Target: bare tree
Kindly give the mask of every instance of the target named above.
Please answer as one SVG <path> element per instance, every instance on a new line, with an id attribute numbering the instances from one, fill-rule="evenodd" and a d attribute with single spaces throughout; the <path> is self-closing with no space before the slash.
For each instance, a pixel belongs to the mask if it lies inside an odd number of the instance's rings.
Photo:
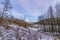
<path id="1" fill-rule="evenodd" d="M 6 16 L 9 12 L 12 7 L 11 8 L 10 0 L 4 0 L 2 3 L 3 7 L 1 12 L 2 14 L 2 24 L 3 22 L 3 21 L 7 21 L 3 19 L 5 19 Z"/>
<path id="2" fill-rule="evenodd" d="M 53 9 L 52 6 L 50 6 L 47 12 L 48 12 L 49 17 L 52 18 L 54 17 L 53 13 Z"/>
<path id="3" fill-rule="evenodd" d="M 55 7 L 56 11 L 56 17 L 59 18 L 60 18 L 60 3 L 57 3 Z M 60 21 L 60 20 L 57 20 L 58 29 L 59 35 L 60 33 L 60 23 L 58 26 L 58 24 Z"/>
<path id="4" fill-rule="evenodd" d="M 60 3 L 57 3 L 55 7 L 56 11 L 56 16 L 59 17 L 60 17 Z"/>
<path id="5" fill-rule="evenodd" d="M 48 12 L 49 18 L 52 18 L 50 19 L 54 18 L 53 11 L 53 10 L 52 6 L 50 6 L 47 12 Z M 52 25 L 51 30 L 53 34 L 53 23 L 51 19 L 50 23 L 51 21 L 51 27 Z"/>

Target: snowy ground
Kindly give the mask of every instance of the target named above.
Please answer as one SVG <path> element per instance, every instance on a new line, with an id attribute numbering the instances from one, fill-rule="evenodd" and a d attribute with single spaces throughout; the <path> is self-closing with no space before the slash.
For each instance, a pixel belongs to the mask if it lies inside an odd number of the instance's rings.
<path id="1" fill-rule="evenodd" d="M 16 25 L 12 25 L 14 26 L 10 25 L 8 26 L 12 26 L 9 28 L 11 29 L 5 29 L 4 27 L 0 27 L 0 40 L 58 40 L 56 38 L 50 37 L 41 33 L 37 31 L 37 29 L 34 30 L 34 28 L 30 28 L 26 29 L 27 28 L 20 27 Z"/>

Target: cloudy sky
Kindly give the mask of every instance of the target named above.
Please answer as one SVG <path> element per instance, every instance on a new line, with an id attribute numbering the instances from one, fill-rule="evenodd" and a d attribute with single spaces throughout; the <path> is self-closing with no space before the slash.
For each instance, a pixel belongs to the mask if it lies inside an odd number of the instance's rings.
<path id="1" fill-rule="evenodd" d="M 56 3 L 60 2 L 60 0 L 11 0 L 12 8 L 13 6 L 12 13 L 14 16 L 15 17 L 21 19 L 25 17 L 26 19 L 26 21 L 31 21 L 29 20 L 33 21 L 37 21 L 37 17 L 40 16 L 45 13 L 49 6 L 52 5 L 54 6 Z"/>

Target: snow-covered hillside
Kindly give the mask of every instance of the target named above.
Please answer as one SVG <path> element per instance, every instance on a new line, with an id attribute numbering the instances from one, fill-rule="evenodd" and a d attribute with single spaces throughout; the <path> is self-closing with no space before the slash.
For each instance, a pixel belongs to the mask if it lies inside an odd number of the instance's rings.
<path id="1" fill-rule="evenodd" d="M 5 27 L 0 26 L 0 40 L 55 40 L 55 38 L 51 37 L 50 37 L 39 32 L 35 29 L 35 30 L 34 32 L 34 28 L 24 28 L 21 26 L 16 25 L 12 24 L 14 25 L 8 25 L 11 27 L 8 29 L 3 28 Z"/>

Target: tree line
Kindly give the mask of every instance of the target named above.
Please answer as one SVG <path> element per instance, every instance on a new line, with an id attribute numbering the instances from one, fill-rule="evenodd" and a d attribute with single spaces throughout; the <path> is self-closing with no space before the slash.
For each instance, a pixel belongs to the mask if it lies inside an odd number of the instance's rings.
<path id="1" fill-rule="evenodd" d="M 44 18 L 39 16 L 38 19 L 39 17 L 39 24 L 44 25 L 44 29 L 43 29 L 45 32 L 49 30 L 49 32 L 53 32 L 51 33 L 55 32 L 59 32 L 60 35 L 60 3 L 57 3 L 55 6 L 55 7 L 50 6 L 45 14 L 47 14 L 47 18 L 43 19 Z M 46 28 L 46 25 L 51 25 L 51 27 Z M 41 21 L 41 19 L 42 19 L 42 20 Z"/>

